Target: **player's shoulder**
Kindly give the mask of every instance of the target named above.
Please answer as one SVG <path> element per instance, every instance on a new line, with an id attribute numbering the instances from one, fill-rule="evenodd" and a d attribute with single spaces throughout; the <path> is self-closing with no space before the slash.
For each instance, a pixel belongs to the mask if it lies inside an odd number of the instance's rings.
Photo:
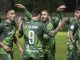
<path id="1" fill-rule="evenodd" d="M 9 26 L 9 22 L 8 24 L 5 20 L 5 22 L 3 22 L 3 26 L 5 26 L 5 27 Z"/>
<path id="2" fill-rule="evenodd" d="M 45 27 L 46 27 L 46 23 L 45 23 L 41 21 L 39 21 L 38 24 L 38 26 L 42 28 Z"/>
<path id="3" fill-rule="evenodd" d="M 70 25 L 75 25 L 76 24 L 76 20 L 73 18 L 71 18 L 70 21 Z"/>
<path id="4" fill-rule="evenodd" d="M 2 21 L 1 23 L 0 21 L 0 27 L 1 27 L 5 25 L 6 25 L 5 22 L 6 21 Z"/>
<path id="5" fill-rule="evenodd" d="M 78 27 L 76 21 L 77 20 L 73 18 L 70 24 L 70 28 L 73 29 Z"/>

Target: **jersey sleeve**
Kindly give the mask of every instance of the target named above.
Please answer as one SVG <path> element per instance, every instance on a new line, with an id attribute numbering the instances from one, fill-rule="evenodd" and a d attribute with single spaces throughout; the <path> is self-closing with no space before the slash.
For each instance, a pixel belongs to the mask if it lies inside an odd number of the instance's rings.
<path id="1" fill-rule="evenodd" d="M 70 31 L 74 32 L 76 27 L 75 24 L 70 24 L 69 28 L 69 32 Z"/>
<path id="2" fill-rule="evenodd" d="M 58 25 L 58 23 L 54 21 L 56 20 L 54 19 L 52 19 L 51 22 L 54 27 L 54 30 Z"/>
<path id="3" fill-rule="evenodd" d="M 52 20 L 55 20 L 55 25 L 57 28 L 59 21 L 63 19 L 63 15 L 62 12 L 58 11 L 56 12 L 57 16 L 55 19 Z"/>
<path id="4" fill-rule="evenodd" d="M 62 19 L 63 17 L 63 16 L 62 12 L 58 11 L 57 12 L 58 19 Z"/>
<path id="5" fill-rule="evenodd" d="M 3 23 L 1 23 L 0 26 L 0 41 L 2 41 L 2 40 L 5 36 L 4 27 Z"/>
<path id="6" fill-rule="evenodd" d="M 25 7 L 24 12 L 24 16 L 27 17 L 28 20 L 31 20 L 32 16 L 32 15 Z"/>

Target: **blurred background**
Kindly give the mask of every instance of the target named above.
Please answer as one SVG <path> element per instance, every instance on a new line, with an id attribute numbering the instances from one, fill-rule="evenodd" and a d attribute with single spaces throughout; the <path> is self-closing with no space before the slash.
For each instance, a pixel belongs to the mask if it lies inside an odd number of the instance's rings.
<path id="1" fill-rule="evenodd" d="M 80 6 L 80 0 L 0 0 L 0 12 L 4 12 L 7 8 L 15 8 L 18 12 L 19 10 L 13 6 L 15 5 L 13 4 L 20 3 L 21 3 L 26 6 L 29 11 L 32 11 L 34 9 L 47 9 L 51 11 L 49 12 L 54 12 L 59 5 L 64 4 L 67 6 L 66 12 L 73 12 L 75 8 L 78 8 L 76 7 Z"/>

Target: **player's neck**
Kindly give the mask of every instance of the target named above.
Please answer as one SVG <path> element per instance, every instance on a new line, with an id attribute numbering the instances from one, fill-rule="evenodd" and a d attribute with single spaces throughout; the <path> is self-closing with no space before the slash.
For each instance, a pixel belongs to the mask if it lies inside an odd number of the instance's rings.
<path id="1" fill-rule="evenodd" d="M 76 20 L 80 20 L 79 18 L 75 17 Z"/>
<path id="2" fill-rule="evenodd" d="M 10 24 L 11 22 L 11 20 L 10 19 L 6 19 L 6 22 Z"/>

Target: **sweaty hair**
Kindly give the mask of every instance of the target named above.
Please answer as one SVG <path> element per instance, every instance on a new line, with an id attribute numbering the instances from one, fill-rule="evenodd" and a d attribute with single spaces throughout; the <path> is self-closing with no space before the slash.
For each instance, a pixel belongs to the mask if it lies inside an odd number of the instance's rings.
<path id="1" fill-rule="evenodd" d="M 41 11 L 37 9 L 38 10 L 34 10 L 33 9 L 32 14 L 33 17 L 39 15 L 37 14 L 41 14 Z"/>

